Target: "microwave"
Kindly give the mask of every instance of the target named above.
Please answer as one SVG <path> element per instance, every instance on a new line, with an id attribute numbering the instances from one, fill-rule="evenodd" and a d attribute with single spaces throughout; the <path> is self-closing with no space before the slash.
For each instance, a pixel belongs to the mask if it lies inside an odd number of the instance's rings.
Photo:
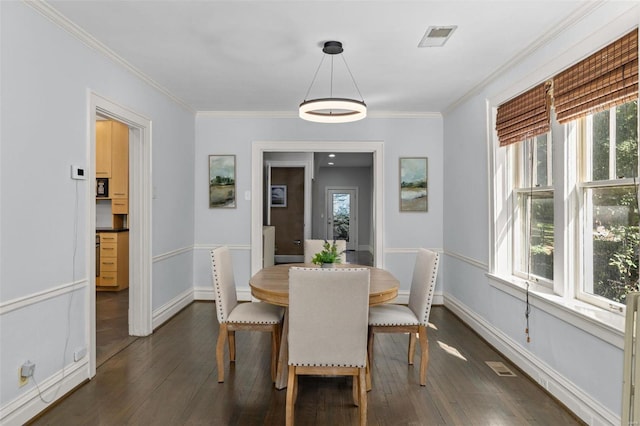
<path id="1" fill-rule="evenodd" d="M 96 197 L 107 197 L 109 196 L 108 187 L 109 179 L 107 178 L 96 178 Z"/>

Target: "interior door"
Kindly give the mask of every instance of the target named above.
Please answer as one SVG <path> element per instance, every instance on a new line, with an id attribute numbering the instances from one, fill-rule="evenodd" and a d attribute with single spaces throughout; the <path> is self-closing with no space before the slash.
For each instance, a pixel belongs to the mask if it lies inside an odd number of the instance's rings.
<path id="1" fill-rule="evenodd" d="M 275 255 L 277 263 L 303 262 L 305 219 L 305 167 L 271 167 L 270 198 L 270 224 L 275 227 Z"/>
<path id="2" fill-rule="evenodd" d="M 347 250 L 357 250 L 358 246 L 357 205 L 357 188 L 343 188 L 337 189 L 327 188 L 327 240 L 346 240 Z"/>

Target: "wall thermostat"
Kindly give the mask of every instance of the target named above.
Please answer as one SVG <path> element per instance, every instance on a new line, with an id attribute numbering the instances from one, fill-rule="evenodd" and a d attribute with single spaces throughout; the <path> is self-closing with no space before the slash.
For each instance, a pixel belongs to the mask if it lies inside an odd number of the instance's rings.
<path id="1" fill-rule="evenodd" d="M 71 177 L 72 179 L 81 180 L 86 180 L 85 171 L 85 169 L 78 166 L 72 165 L 71 168 Z"/>

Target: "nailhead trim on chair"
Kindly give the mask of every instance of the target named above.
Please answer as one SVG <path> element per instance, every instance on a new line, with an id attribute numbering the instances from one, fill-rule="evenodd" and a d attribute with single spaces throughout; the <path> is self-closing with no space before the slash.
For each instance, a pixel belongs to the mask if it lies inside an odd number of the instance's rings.
<path id="1" fill-rule="evenodd" d="M 428 323 L 430 312 L 432 299 L 433 299 L 435 287 L 435 283 L 437 276 L 440 254 L 436 252 L 435 255 L 435 260 L 429 287 L 429 292 L 427 296 L 427 308 L 424 314 L 423 320 L 422 321 L 422 325 L 426 326 Z"/>
<path id="2" fill-rule="evenodd" d="M 348 364 L 350 365 L 340 364 L 332 364 L 302 363 L 289 363 L 289 365 L 292 365 L 298 367 L 339 367 L 360 368 L 365 368 L 367 364 L 358 365 L 354 365 Z"/>
<path id="3" fill-rule="evenodd" d="M 216 266 L 216 258 L 214 255 L 214 250 L 210 250 L 212 273 L 216 302 L 216 308 L 219 323 L 223 323 L 227 322 L 226 318 L 227 314 L 224 313 L 221 301 L 220 282 L 218 272 Z"/>
<path id="4" fill-rule="evenodd" d="M 234 324 L 266 324 L 268 325 L 277 324 L 281 321 L 237 321 L 233 322 L 229 322 L 227 323 Z M 255 303 L 263 303 L 261 302 L 252 302 Z"/>

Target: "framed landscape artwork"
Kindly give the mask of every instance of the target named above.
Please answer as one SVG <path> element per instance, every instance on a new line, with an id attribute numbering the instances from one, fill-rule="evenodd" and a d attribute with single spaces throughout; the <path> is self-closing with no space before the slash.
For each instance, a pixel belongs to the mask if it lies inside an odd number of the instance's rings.
<path id="1" fill-rule="evenodd" d="M 418 157 L 416 158 L 400 158 L 399 168 L 400 174 L 400 211 L 413 212 L 428 212 L 428 190 L 427 167 L 427 157 Z"/>
<path id="2" fill-rule="evenodd" d="M 271 207 L 287 207 L 287 185 L 271 185 Z"/>
<path id="3" fill-rule="evenodd" d="M 235 155 L 209 155 L 209 208 L 236 208 Z"/>

